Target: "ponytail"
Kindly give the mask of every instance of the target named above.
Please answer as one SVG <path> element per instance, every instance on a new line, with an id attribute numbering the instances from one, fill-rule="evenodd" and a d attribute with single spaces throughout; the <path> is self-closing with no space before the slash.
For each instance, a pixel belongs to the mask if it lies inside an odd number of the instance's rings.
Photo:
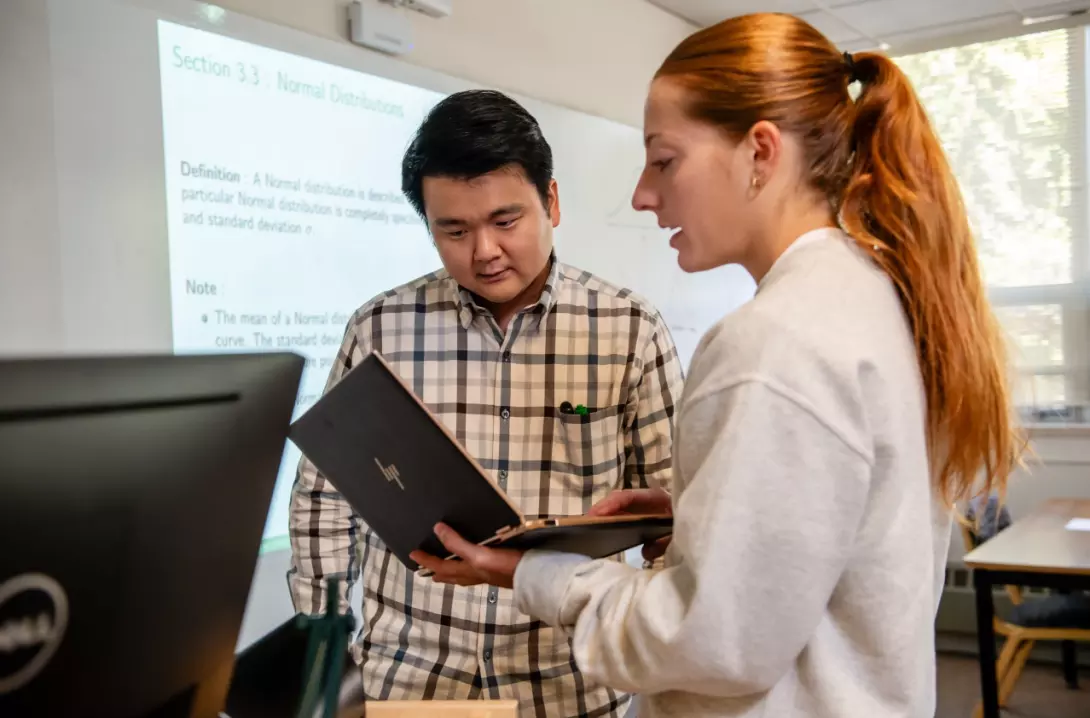
<path id="1" fill-rule="evenodd" d="M 913 332 L 927 399 L 927 427 L 937 491 L 950 504 L 972 496 L 980 473 L 984 491 L 1004 493 L 1007 479 L 1024 447 L 1012 417 L 1004 338 L 988 302 L 978 263 L 978 256 L 960 191 L 946 157 L 909 80 L 892 60 L 877 53 L 859 53 L 852 57 L 853 70 L 863 87 L 856 101 L 851 134 L 851 170 L 839 207 L 841 225 L 895 282 Z"/>
<path id="2" fill-rule="evenodd" d="M 740 138 L 758 121 L 766 120 L 802 139 L 811 186 L 828 196 L 839 213 L 841 225 L 891 278 L 899 293 L 913 333 L 927 401 L 927 431 L 936 494 L 950 504 L 971 497 L 980 477 L 983 492 L 1003 491 L 1024 447 L 1011 411 L 1005 343 L 988 301 L 967 216 L 958 187 L 941 147 L 907 77 L 888 57 L 874 53 L 841 54 L 822 34 L 797 16 L 761 13 L 731 18 L 688 36 L 668 57 L 655 77 L 669 77 L 689 92 L 688 114 Z M 857 80 L 863 87 L 854 103 L 848 89 Z"/>

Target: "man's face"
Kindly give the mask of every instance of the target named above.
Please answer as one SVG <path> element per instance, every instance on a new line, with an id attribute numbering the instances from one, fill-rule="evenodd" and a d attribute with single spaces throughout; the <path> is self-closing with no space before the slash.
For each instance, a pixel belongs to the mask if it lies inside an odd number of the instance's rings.
<path id="1" fill-rule="evenodd" d="M 559 222 L 559 206 L 556 181 L 550 183 L 547 206 L 543 206 L 542 199 L 521 168 L 509 166 L 469 180 L 445 177 L 425 177 L 422 186 L 426 218 L 444 267 L 459 284 L 494 306 L 500 307 L 516 301 L 532 303 L 538 298 L 524 296 L 545 269 L 553 247 L 552 230 Z"/>

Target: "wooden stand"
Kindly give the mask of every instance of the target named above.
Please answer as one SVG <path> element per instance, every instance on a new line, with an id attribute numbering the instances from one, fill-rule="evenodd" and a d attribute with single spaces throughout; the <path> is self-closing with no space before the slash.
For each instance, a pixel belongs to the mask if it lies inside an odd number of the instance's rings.
<path id="1" fill-rule="evenodd" d="M 407 718 L 518 718 L 518 701 L 493 700 L 495 701 L 374 701 L 366 703 L 358 713 L 342 709 L 339 718 Z"/>

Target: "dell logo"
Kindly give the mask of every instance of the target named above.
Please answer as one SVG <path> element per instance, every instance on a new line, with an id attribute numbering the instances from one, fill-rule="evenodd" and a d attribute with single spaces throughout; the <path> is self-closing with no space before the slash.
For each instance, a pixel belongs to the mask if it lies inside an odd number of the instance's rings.
<path id="1" fill-rule="evenodd" d="M 384 466 L 377 458 L 373 459 L 386 480 L 389 482 L 395 483 L 404 491 L 405 488 L 400 479 L 399 473 L 396 467 L 392 464 L 389 466 Z"/>
<path id="2" fill-rule="evenodd" d="M 15 691 L 27 684 L 41 672 L 55 653 L 63 638 L 68 620 L 68 603 L 64 590 L 55 580 L 43 574 L 29 573 L 16 576 L 0 584 L 0 695 Z"/>
<path id="3" fill-rule="evenodd" d="M 12 653 L 20 649 L 31 648 L 48 642 L 53 635 L 54 627 L 52 616 L 43 611 L 36 616 L 27 616 L 19 619 L 15 619 L 0 625 L 0 653 Z"/>

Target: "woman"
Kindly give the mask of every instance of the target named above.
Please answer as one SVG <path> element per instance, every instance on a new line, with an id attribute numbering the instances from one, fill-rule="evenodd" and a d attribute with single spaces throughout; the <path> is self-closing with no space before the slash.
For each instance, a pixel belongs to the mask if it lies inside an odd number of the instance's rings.
<path id="1" fill-rule="evenodd" d="M 693 359 L 676 429 L 674 535 L 662 569 L 647 570 L 564 554 L 503 552 L 470 545 L 441 525 L 436 533 L 464 562 L 420 561 L 444 582 L 513 585 L 522 611 L 570 631 L 576 660 L 591 680 L 644 695 L 645 716 L 933 716 L 935 699 L 934 619 L 943 582 L 953 504 L 971 494 L 980 477 L 983 491 L 1002 490 L 1021 447 L 1011 418 L 1002 339 L 987 304 L 965 211 L 949 166 L 909 82 L 892 61 L 876 53 L 842 54 L 812 27 L 792 15 L 758 14 L 728 20 L 685 39 L 663 64 L 651 87 L 644 117 L 648 159 L 632 202 L 678 232 L 670 239 L 683 269 L 694 272 L 740 263 L 758 283 L 756 297 L 706 333 Z M 664 493 L 615 494 L 596 513 L 669 507 Z"/>

